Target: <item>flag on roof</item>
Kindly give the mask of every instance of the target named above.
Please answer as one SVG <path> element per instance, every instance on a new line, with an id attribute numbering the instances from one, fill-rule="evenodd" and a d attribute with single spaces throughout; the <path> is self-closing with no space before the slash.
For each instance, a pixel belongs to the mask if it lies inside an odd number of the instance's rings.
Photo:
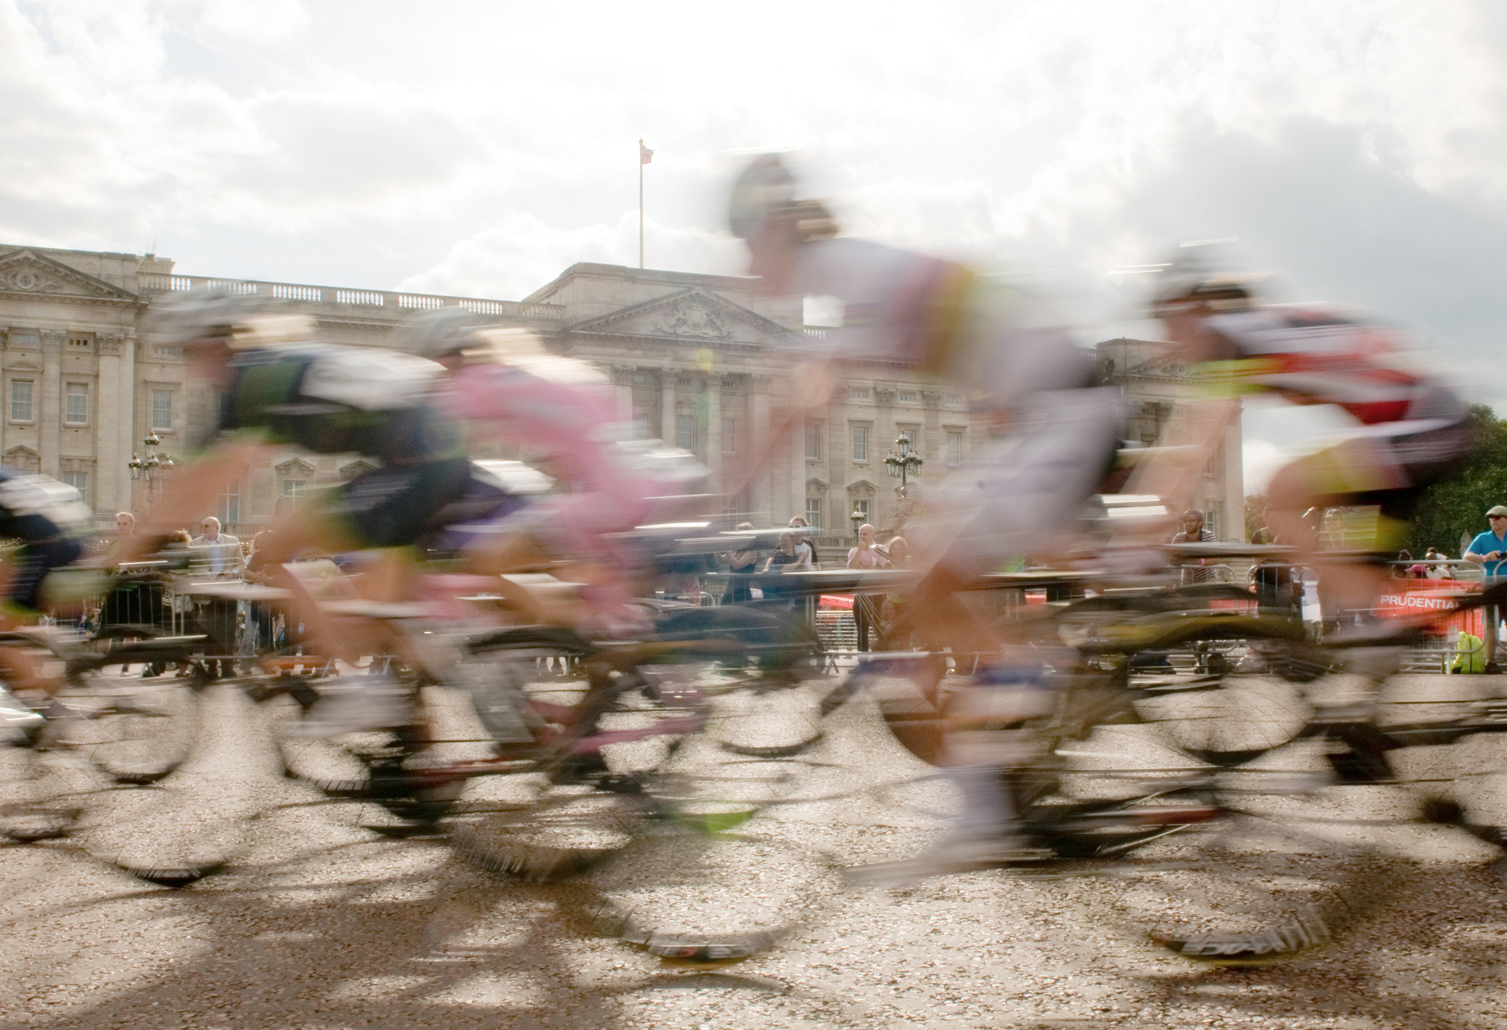
<path id="1" fill-rule="evenodd" d="M 654 151 L 646 147 L 640 138 L 639 143 L 641 165 L 646 165 L 652 162 Z"/>

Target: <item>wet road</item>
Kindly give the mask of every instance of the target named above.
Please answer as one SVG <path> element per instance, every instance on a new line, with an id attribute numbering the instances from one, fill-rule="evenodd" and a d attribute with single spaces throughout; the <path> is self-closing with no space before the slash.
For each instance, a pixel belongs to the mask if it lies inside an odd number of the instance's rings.
<path id="1" fill-rule="evenodd" d="M 1337 886 L 1346 918 L 1330 948 L 1283 965 L 1245 968 L 1202 967 L 1153 946 L 1127 916 L 1135 884 L 1101 877 L 1033 878 L 989 870 L 934 879 L 901 889 L 846 888 L 840 867 L 916 854 L 935 834 L 956 802 L 951 788 L 893 742 L 869 701 L 853 702 L 831 719 L 827 738 L 804 757 L 786 799 L 721 839 L 667 825 L 582 877 L 553 884 L 528 883 L 478 866 L 513 784 L 492 779 L 470 791 L 461 848 L 444 838 L 395 839 L 364 827 L 384 820 L 371 805 L 324 803 L 312 789 L 282 779 L 262 713 L 239 694 L 221 687 L 206 695 L 206 730 L 192 761 L 160 788 L 91 799 L 87 829 L 72 840 L 0 847 L 0 1027 L 689 1027 L 1347 1027 L 1499 1027 L 1507 1023 L 1502 984 L 1507 947 L 1507 897 L 1495 850 L 1447 827 L 1387 825 L 1409 802 L 1389 787 L 1345 788 L 1345 835 L 1365 838 L 1364 875 Z M 677 967 L 603 931 L 602 908 L 664 934 L 782 927 L 783 935 L 766 953 L 712 969 Z M 231 869 L 180 891 L 146 885 L 101 859 L 168 853 L 186 840 L 234 851 Z M 1392 684 L 1408 697 L 1456 688 L 1459 681 L 1416 676 Z M 1322 848 L 1300 859 L 1323 862 Z"/>

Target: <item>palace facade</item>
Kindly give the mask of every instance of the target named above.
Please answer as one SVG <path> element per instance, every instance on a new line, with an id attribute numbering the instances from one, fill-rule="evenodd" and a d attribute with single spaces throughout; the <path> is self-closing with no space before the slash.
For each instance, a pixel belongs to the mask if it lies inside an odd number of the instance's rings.
<path id="1" fill-rule="evenodd" d="M 360 346 L 382 345 L 401 321 L 421 310 L 452 306 L 471 311 L 487 324 L 530 328 L 553 350 L 592 362 L 616 383 L 624 415 L 640 423 L 642 432 L 695 452 L 707 465 L 725 517 L 768 526 L 804 514 L 832 544 L 852 536 L 854 514 L 882 528 L 898 525 L 933 480 L 963 461 L 987 431 L 970 417 L 962 390 L 940 389 L 901 364 L 875 363 L 851 371 L 818 415 L 788 416 L 802 350 L 819 344 L 824 330 L 805 326 L 801 301 L 764 298 L 750 279 L 578 263 L 521 302 L 182 275 L 164 257 L 0 245 L 1 464 L 51 474 L 79 488 L 103 525 L 117 509 L 145 511 L 163 482 L 162 470 L 141 467 L 155 437 L 159 454 L 181 455 L 208 423 L 216 401 L 208 387 L 191 382 L 182 356 L 150 336 L 152 306 L 176 292 L 206 286 L 265 298 L 314 318 L 322 340 Z M 270 520 L 279 500 L 355 476 L 367 466 L 355 456 L 314 456 L 290 447 L 251 468 L 219 498 L 215 512 L 233 533 L 246 536 Z M 1197 502 L 1210 511 L 1223 538 L 1226 512 L 1240 512 L 1238 429 Z M 1177 391 L 1144 360 L 1122 379 L 1140 406 L 1170 404 Z M 925 462 L 903 498 L 884 461 L 902 432 Z M 1100 350 L 1124 348 L 1135 341 L 1109 341 Z"/>

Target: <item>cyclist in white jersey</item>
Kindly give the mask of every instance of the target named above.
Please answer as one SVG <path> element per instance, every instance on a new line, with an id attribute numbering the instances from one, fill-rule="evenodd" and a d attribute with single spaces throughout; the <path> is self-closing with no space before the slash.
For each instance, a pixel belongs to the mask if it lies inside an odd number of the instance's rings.
<path id="1" fill-rule="evenodd" d="M 905 605 L 907 625 L 928 642 L 983 656 L 982 668 L 971 684 L 953 695 L 952 764 L 966 804 L 962 821 L 934 855 L 938 869 L 971 864 L 1014 849 L 1014 815 L 999 772 L 1023 759 L 1018 732 L 989 729 L 1045 713 L 1054 702 L 1041 682 L 1039 663 L 1019 662 L 1001 638 L 960 601 L 956 593 L 1012 556 L 1041 552 L 1076 518 L 1112 463 L 1124 422 L 1116 390 L 1098 384 L 1094 360 L 1043 317 L 1030 296 L 959 263 L 840 235 L 824 205 L 796 198 L 796 181 L 776 155 L 755 159 L 734 184 L 730 228 L 749 245 L 752 272 L 776 295 L 831 295 L 845 302 L 845 327 L 829 332 L 798 377 L 805 384 L 825 382 L 826 365 L 896 360 L 914 365 L 923 374 L 968 390 L 970 406 L 1011 429 L 1010 439 L 974 449 L 967 466 L 929 497 L 928 553 L 915 564 L 926 571 Z M 825 403 L 826 390 L 807 388 L 809 405 Z"/>

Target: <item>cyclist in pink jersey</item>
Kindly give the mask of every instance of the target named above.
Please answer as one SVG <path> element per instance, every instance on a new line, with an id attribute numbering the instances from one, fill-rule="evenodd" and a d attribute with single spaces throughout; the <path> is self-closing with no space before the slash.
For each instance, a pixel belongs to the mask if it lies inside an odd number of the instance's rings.
<path id="1" fill-rule="evenodd" d="M 629 583 L 636 559 L 613 538 L 653 518 L 699 485 L 704 472 L 689 454 L 660 447 L 656 442 L 631 440 L 631 425 L 619 414 L 617 393 L 603 375 L 580 360 L 548 354 L 533 334 L 520 330 L 476 330 L 454 317 L 425 319 L 409 330 L 408 349 L 445 365 L 452 374 L 437 403 L 450 415 L 471 425 L 476 435 L 492 435 L 522 449 L 530 459 L 573 491 L 548 497 L 502 519 L 477 538 L 470 549 L 468 567 L 476 573 L 501 574 L 537 568 L 563 557 L 579 560 L 573 571 L 592 586 L 585 599 L 594 613 L 614 622 L 632 593 Z M 535 616 L 574 623 L 580 613 L 571 607 L 553 607 L 536 596 Z"/>

